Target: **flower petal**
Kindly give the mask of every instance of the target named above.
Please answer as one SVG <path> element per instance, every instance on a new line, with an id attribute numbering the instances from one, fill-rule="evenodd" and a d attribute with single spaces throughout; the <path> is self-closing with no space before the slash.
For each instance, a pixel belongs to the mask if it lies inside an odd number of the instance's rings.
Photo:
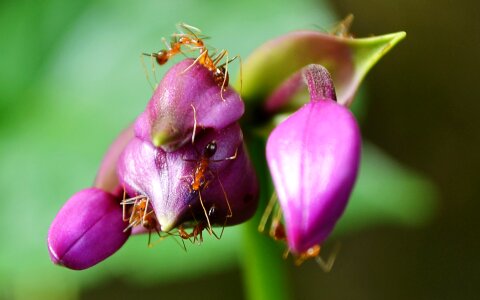
<path id="1" fill-rule="evenodd" d="M 143 195 L 149 197 L 158 220 L 162 231 L 169 231 L 184 222 L 200 220 L 204 217 L 204 212 L 200 205 L 199 194 L 191 191 L 191 184 L 197 164 L 206 145 L 215 139 L 217 145 L 217 150 L 214 156 L 209 160 L 208 167 L 205 171 L 205 180 L 209 182 L 206 188 L 200 190 L 205 206 L 209 208 L 215 203 L 216 213 L 212 218 L 211 222 L 216 224 L 223 225 L 227 214 L 225 195 L 220 185 L 223 185 L 234 216 L 227 221 L 229 225 L 240 223 L 251 217 L 256 209 L 258 200 L 258 183 L 253 169 L 243 146 L 242 134 L 238 124 L 234 124 L 224 129 L 219 131 L 211 131 L 198 137 L 194 145 L 188 144 L 173 152 L 166 152 L 139 138 L 132 140 L 125 150 L 119 162 L 118 170 L 119 178 L 130 196 Z M 237 151 L 237 158 L 230 160 L 221 160 L 233 156 Z"/>
<path id="2" fill-rule="evenodd" d="M 168 151 L 172 151 L 184 144 L 190 139 L 194 125 L 194 112 L 192 105 L 195 109 L 198 128 L 208 128 L 221 129 L 237 121 L 244 114 L 244 104 L 240 97 L 233 89 L 228 88 L 221 94 L 221 88 L 215 82 L 211 71 L 199 64 L 193 64 L 193 59 L 187 59 L 172 67 L 167 73 L 156 89 L 145 111 L 137 120 L 135 124 L 136 136 Z"/>
<path id="3" fill-rule="evenodd" d="M 51 259 L 56 264 L 62 265 L 70 269 L 81 270 L 91 267 L 105 259 L 120 249 L 130 235 L 130 231 L 124 232 L 126 225 L 122 219 L 122 210 L 118 200 L 111 194 L 96 188 L 90 188 L 81 191 L 72 196 L 61 209 L 52 223 L 48 235 L 48 247 Z"/>
<path id="4" fill-rule="evenodd" d="M 356 122 L 349 110 L 334 101 L 330 100 L 311 101 L 289 117 L 272 132 L 267 142 L 267 160 L 273 180 L 284 215 L 289 246 L 293 253 L 303 253 L 313 246 L 322 243 L 329 235 L 338 219 L 344 211 L 358 172 L 360 149 L 360 133 Z"/>

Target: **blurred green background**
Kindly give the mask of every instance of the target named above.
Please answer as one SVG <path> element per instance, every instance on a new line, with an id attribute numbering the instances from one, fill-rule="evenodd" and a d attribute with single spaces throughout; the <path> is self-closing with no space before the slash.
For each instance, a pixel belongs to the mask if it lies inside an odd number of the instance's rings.
<path id="1" fill-rule="evenodd" d="M 175 31 L 174 25 L 181 21 L 197 26 L 213 38 L 209 43 L 245 57 L 264 41 L 296 29 L 329 28 L 349 12 L 356 15 L 352 31 L 359 37 L 405 30 L 408 36 L 372 70 L 361 93 L 361 126 L 366 143 L 360 177 L 351 202 L 331 241 L 341 241 L 342 249 L 332 273 L 325 274 L 311 261 L 296 269 L 290 260 L 286 262 L 293 299 L 450 299 L 454 298 L 473 299 L 478 297 L 480 221 L 476 215 L 480 208 L 477 170 L 479 166 L 480 120 L 477 116 L 480 92 L 474 89 L 480 67 L 480 4 L 473 0 L 385 1 L 378 0 L 300 1 L 134 1 L 43 1 L 1 1 L 0 6 L 0 187 L 1 193 L 0 224 L 4 229 L 0 234 L 0 299 L 78 299 L 195 297 L 199 299 L 243 299 L 246 295 L 242 279 L 243 246 L 240 227 L 229 228 L 220 242 L 209 238 L 200 246 L 192 245 L 186 254 L 171 238 L 148 250 L 145 236 L 132 238 L 118 253 L 92 269 L 76 272 L 57 267 L 49 261 L 46 242 L 48 226 L 64 202 L 75 192 L 90 185 L 103 154 L 114 137 L 143 110 L 151 93 L 139 56 L 141 52 L 155 51 L 162 47 L 160 38 Z"/>

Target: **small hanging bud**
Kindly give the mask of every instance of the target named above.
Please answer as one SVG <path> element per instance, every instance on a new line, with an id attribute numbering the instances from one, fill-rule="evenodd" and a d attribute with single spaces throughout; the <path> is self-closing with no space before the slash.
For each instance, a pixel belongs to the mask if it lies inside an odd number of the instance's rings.
<path id="1" fill-rule="evenodd" d="M 284 215 L 287 239 L 290 250 L 296 254 L 306 253 L 309 249 L 324 242 L 333 229 L 335 224 L 345 209 L 357 175 L 359 164 L 361 141 L 359 129 L 355 119 L 349 110 L 336 102 L 335 92 L 332 81 L 326 69 L 318 65 L 309 65 L 302 70 L 309 91 L 311 100 L 274 129 L 268 139 L 266 152 L 268 163 L 280 204 Z"/>

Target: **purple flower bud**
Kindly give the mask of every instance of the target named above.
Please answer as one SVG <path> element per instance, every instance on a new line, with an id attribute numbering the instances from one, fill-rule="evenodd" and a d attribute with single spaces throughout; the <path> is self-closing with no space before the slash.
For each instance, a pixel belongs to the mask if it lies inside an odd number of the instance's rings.
<path id="1" fill-rule="evenodd" d="M 189 143 L 173 152 L 166 152 L 148 142 L 138 138 L 133 139 L 126 148 L 119 160 L 118 169 L 118 176 L 130 196 L 142 195 L 147 196 L 154 210 L 162 231 L 169 231 L 184 222 L 205 220 L 207 212 L 210 223 L 222 226 L 227 222 L 231 225 L 241 223 L 252 216 L 257 206 L 258 196 L 258 183 L 253 169 L 244 147 L 242 133 L 238 124 L 234 123 L 228 127 L 217 131 L 213 129 L 197 136 L 194 144 Z M 205 167 L 201 174 L 196 177 L 195 173 L 202 159 Z M 207 150 L 207 145 L 212 146 L 212 141 L 215 145 L 215 150 Z M 200 198 L 201 196 L 205 211 L 201 205 Z M 225 218 L 231 213 L 232 217 Z"/>
<path id="2" fill-rule="evenodd" d="M 208 128 L 221 129 L 237 121 L 244 114 L 244 105 L 239 95 L 229 87 L 221 93 L 221 89 L 215 81 L 212 72 L 198 63 L 194 64 L 192 59 L 187 59 L 172 67 L 167 73 L 156 89 L 146 109 L 137 120 L 135 124 L 135 130 L 136 136 L 145 141 L 150 141 L 155 147 L 161 147 L 167 151 L 172 151 L 184 144 L 191 138 L 193 124 L 194 112 L 191 106 L 195 107 L 198 128 Z"/>
<path id="3" fill-rule="evenodd" d="M 335 93 L 331 78 L 325 68 L 318 65 L 310 65 L 304 69 L 304 78 L 307 84 L 311 98 L 310 102 L 305 105 L 275 128 L 269 137 L 266 151 L 268 163 L 280 204 L 283 210 L 289 248 L 293 253 L 302 254 L 315 245 L 322 244 L 331 232 L 335 224 L 344 211 L 358 172 L 361 142 L 359 129 L 355 119 L 349 110 L 335 101 Z"/>
<path id="4" fill-rule="evenodd" d="M 91 267 L 105 259 L 117 251 L 123 245 L 130 235 L 130 231 L 123 232 L 127 225 L 122 219 L 122 210 L 119 199 L 117 199 L 111 194 L 96 188 L 90 188 L 81 191 L 72 196 L 59 212 L 51 225 L 48 235 L 48 247 L 51 259 L 56 264 L 62 265 L 70 269 L 79 270 L 85 269 Z"/>

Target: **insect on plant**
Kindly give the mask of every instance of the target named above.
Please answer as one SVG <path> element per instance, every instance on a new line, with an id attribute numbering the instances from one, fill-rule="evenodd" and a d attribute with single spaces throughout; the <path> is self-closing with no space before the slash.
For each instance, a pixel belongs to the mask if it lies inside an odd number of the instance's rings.
<path id="1" fill-rule="evenodd" d="M 276 192 L 274 193 L 271 198 L 260 221 L 258 228 L 259 232 L 264 232 L 267 224 L 270 218 L 270 225 L 269 234 L 274 240 L 287 242 L 287 237 L 284 226 L 282 222 L 282 211 L 280 206 L 278 205 Z M 337 244 L 326 261 L 320 256 L 321 245 L 316 245 L 299 254 L 293 254 L 295 265 L 300 266 L 305 260 L 314 259 L 321 269 L 325 272 L 330 272 L 333 266 L 339 250 L 339 244 Z M 285 260 L 290 253 L 290 249 L 287 248 L 283 256 Z M 269 217 L 273 214 L 272 218 Z"/>
<path id="2" fill-rule="evenodd" d="M 232 217 L 233 213 L 224 187 L 218 175 L 214 173 L 210 166 L 213 163 L 223 162 L 236 159 L 238 152 L 238 146 L 235 151 L 235 152 L 232 156 L 219 159 L 213 159 L 213 158 L 217 151 L 217 144 L 216 140 L 212 140 L 205 145 L 201 153 L 195 146 L 195 137 L 197 126 L 196 110 L 192 103 L 194 121 L 192 135 L 192 141 L 193 149 L 195 150 L 197 158 L 193 159 L 183 157 L 182 159 L 187 162 L 194 162 L 195 164 L 193 174 L 183 178 L 189 179 L 188 183 L 191 193 L 198 195 L 198 198 L 205 215 L 206 225 L 203 220 L 197 221 L 192 234 L 184 236 L 189 238 L 193 236 L 195 241 L 198 235 L 200 243 L 203 239 L 200 233 L 206 228 L 211 236 L 213 234 L 218 240 L 222 237 L 224 229 L 228 219 Z M 213 179 L 216 179 L 224 195 L 228 211 L 220 236 L 213 231 L 210 219 L 212 217 L 216 214 L 216 205 L 209 207 L 208 213 L 202 195 L 202 191 L 206 189 Z"/>
<path id="3" fill-rule="evenodd" d="M 170 58 L 178 54 L 183 54 L 198 50 L 200 54 L 191 65 L 183 71 L 186 72 L 197 63 L 208 69 L 211 73 L 216 84 L 221 88 L 220 92 L 222 100 L 225 101 L 223 94 L 229 84 L 228 64 L 238 58 L 240 61 L 240 79 L 242 75 L 241 58 L 239 55 L 229 59 L 228 51 L 224 49 L 219 51 L 215 48 L 212 55 L 203 40 L 208 38 L 208 36 L 203 35 L 199 29 L 190 25 L 183 23 L 176 25 L 179 32 L 172 34 L 170 44 L 168 44 L 164 38 L 161 38 L 167 48 L 153 53 L 142 53 L 142 56 L 147 56 L 152 58 L 152 72 L 157 83 L 154 59 L 159 66 L 166 64 Z M 148 81 L 150 82 L 148 72 L 146 72 Z"/>
<path id="4" fill-rule="evenodd" d="M 124 230 L 124 232 L 133 227 L 138 226 L 142 226 L 149 231 L 148 246 L 151 247 L 154 245 L 151 242 L 151 234 L 153 230 L 158 234 L 160 240 L 164 238 L 161 235 L 158 229 L 158 222 L 154 213 L 153 209 L 149 211 L 149 198 L 145 196 L 141 195 L 126 199 L 126 193 L 124 189 L 124 198 L 121 204 L 123 209 L 122 210 L 123 221 L 127 222 L 127 220 L 129 224 Z M 130 206 L 129 211 L 130 216 L 128 217 L 127 209 L 127 205 Z"/>

